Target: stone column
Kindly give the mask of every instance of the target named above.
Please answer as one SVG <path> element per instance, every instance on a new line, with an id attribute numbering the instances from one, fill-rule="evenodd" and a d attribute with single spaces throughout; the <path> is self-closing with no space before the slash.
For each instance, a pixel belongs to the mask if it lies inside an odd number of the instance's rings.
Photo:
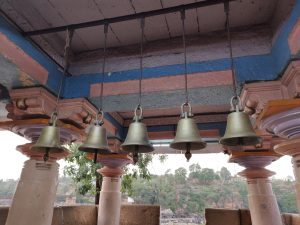
<path id="1" fill-rule="evenodd" d="M 279 154 L 292 156 L 293 171 L 294 171 L 295 180 L 296 200 L 297 200 L 298 212 L 300 212 L 300 139 L 293 139 L 284 142 L 275 146 L 274 149 Z"/>
<path id="2" fill-rule="evenodd" d="M 248 199 L 252 223 L 254 225 L 283 225 L 279 209 L 276 198 L 272 190 L 271 182 L 268 178 L 276 173 L 263 168 L 269 165 L 274 161 L 281 157 L 280 155 L 272 150 L 273 148 L 273 141 L 267 140 L 264 138 L 262 143 L 261 148 L 246 147 L 240 151 L 232 151 L 231 156 L 229 162 L 237 163 L 241 166 L 247 168 L 238 174 L 244 177 L 247 179 Z"/>
<path id="3" fill-rule="evenodd" d="M 122 167 L 132 161 L 126 154 L 112 154 L 108 155 L 104 155 L 100 156 L 100 163 L 105 166 L 97 171 L 103 176 L 102 187 L 100 194 L 99 208 L 98 217 L 98 225 L 119 225 L 120 218 L 121 200 L 121 176 L 123 173 Z"/>
<path id="4" fill-rule="evenodd" d="M 255 225 L 282 225 L 282 222 L 280 213 L 275 195 L 273 193 L 271 183 L 268 178 L 276 173 L 263 168 L 248 168 L 238 174 L 247 179 L 248 195 L 249 207 L 251 216 L 252 224 Z"/>
<path id="5" fill-rule="evenodd" d="M 18 146 L 18 150 L 31 157 L 24 164 L 21 175 L 8 215 L 6 222 L 6 225 L 22 225 L 26 224 L 35 225 L 51 225 L 53 213 L 53 209 L 56 193 L 58 182 L 58 174 L 59 164 L 55 161 L 69 154 L 65 152 L 61 154 L 50 155 L 50 160 L 44 163 L 42 156 L 37 153 L 31 151 L 30 148 L 32 144 L 26 144 L 24 145 Z"/>

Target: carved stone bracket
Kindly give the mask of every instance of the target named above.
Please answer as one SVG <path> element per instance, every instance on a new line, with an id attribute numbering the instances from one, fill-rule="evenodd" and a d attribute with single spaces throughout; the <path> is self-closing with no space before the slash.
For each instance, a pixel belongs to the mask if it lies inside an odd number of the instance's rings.
<path id="1" fill-rule="evenodd" d="M 241 98 L 242 102 L 245 107 L 245 111 L 247 112 L 255 118 L 257 118 L 262 112 L 267 103 L 272 100 L 291 99 L 300 97 L 300 60 L 298 61 L 292 61 L 287 68 L 283 75 L 281 79 L 277 81 L 257 82 L 258 83 L 245 84 L 242 91 Z"/>
<path id="2" fill-rule="evenodd" d="M 8 104 L 6 107 L 9 112 L 8 117 L 11 119 L 16 120 L 32 118 L 49 118 L 55 109 L 56 105 L 56 97 L 44 88 L 40 87 L 34 87 L 32 88 L 14 89 L 10 91 L 10 93 L 12 104 Z M 74 125 L 81 129 L 87 128 L 92 122 L 94 120 L 97 113 L 97 109 L 87 100 L 83 98 L 78 98 L 76 99 L 63 99 L 59 101 L 58 110 L 58 119 L 70 124 Z M 105 119 L 105 126 L 112 135 L 116 134 L 117 130 L 113 124 L 109 121 Z"/>

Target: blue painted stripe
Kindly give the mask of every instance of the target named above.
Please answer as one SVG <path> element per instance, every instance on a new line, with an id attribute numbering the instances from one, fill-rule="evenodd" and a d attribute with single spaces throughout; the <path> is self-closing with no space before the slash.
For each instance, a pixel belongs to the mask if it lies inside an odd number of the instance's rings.
<path id="1" fill-rule="evenodd" d="M 290 16 L 280 30 L 276 39 L 272 46 L 271 53 L 266 55 L 249 56 L 239 57 L 235 58 L 236 74 L 238 82 L 242 83 L 246 81 L 267 80 L 272 80 L 277 79 L 287 65 L 290 59 L 295 58 L 299 58 L 300 53 L 292 57 L 288 44 L 288 37 L 300 15 L 300 0 L 296 0 L 296 3 L 292 11 Z M 97 73 L 92 74 L 86 74 L 79 76 L 68 78 L 65 97 L 69 98 L 83 96 L 89 96 L 90 92 L 90 85 L 101 82 L 99 78 L 101 74 Z M 230 69 L 229 59 L 220 59 L 218 60 L 208 61 L 188 64 L 187 68 L 189 74 L 196 73 L 226 70 Z M 183 74 L 184 70 L 184 64 L 178 64 L 176 65 L 171 65 L 152 68 L 144 68 L 144 78 L 155 78 L 167 76 L 171 76 Z M 140 71 L 138 69 L 111 73 L 110 76 L 105 75 L 104 82 L 118 82 L 139 79 Z M 75 92 L 72 90 L 80 90 L 80 92 Z"/>
<path id="2" fill-rule="evenodd" d="M 49 89 L 55 93 L 59 92 L 58 91 L 58 87 L 62 76 L 62 72 L 58 70 L 58 66 L 50 59 L 44 54 L 40 51 L 34 46 L 26 39 L 20 34 L 8 23 L 6 21 L 3 17 L 0 16 L 0 32 L 4 34 L 6 36 L 19 47 L 30 56 L 46 69 L 48 72 L 48 79 L 47 84 L 46 84 Z"/>
<path id="3" fill-rule="evenodd" d="M 274 66 L 274 61 L 271 57 L 271 55 L 260 55 L 258 56 L 248 56 L 235 58 L 236 71 L 237 75 L 237 80 L 241 82 L 248 80 L 250 76 L 252 80 L 274 80 L 278 75 Z M 101 82 L 101 74 L 86 74 L 70 77 L 66 79 L 65 98 L 73 98 L 85 96 L 90 96 L 90 85 Z M 208 72 L 228 70 L 230 69 L 230 63 L 229 59 L 220 59 L 218 60 L 194 63 L 189 63 L 187 67 L 189 75 L 190 74 Z M 144 68 L 144 78 L 156 78 L 184 74 L 184 66 L 182 63 L 177 65 L 173 65 L 150 68 Z M 106 74 L 104 78 L 104 82 L 119 82 L 139 79 L 140 74 L 140 70 L 128 70 L 130 71 L 115 72 L 109 76 Z"/>
<path id="4" fill-rule="evenodd" d="M 249 56 L 235 58 L 236 72 L 238 82 L 261 80 L 274 80 L 280 75 L 290 59 L 298 56 L 299 55 L 291 56 L 288 44 L 288 37 L 299 17 L 300 13 L 300 0 L 296 0 L 296 2 L 290 16 L 282 27 L 272 47 L 271 53 L 267 55 Z M 58 66 L 42 53 L 38 50 L 28 41 L 11 27 L 3 18 L 0 18 L 0 31 L 10 38 L 13 42 L 21 48 L 34 59 L 48 70 L 49 74 L 49 78 L 47 82 L 47 87 L 51 90 L 57 93 L 59 81 L 62 75 L 61 71 L 58 70 Z M 96 83 L 100 83 L 100 74 L 85 74 L 80 76 L 68 77 L 65 82 L 64 93 L 64 97 L 68 98 L 83 97 L 89 96 L 90 92 L 90 85 Z M 217 60 L 209 61 L 188 64 L 188 73 L 199 73 L 204 72 L 226 70 L 230 69 L 229 63 L 229 59 L 221 59 Z M 178 75 L 183 73 L 183 65 L 181 64 L 150 68 L 145 68 L 144 73 L 144 78 L 153 78 L 165 76 L 171 76 Z M 130 71 L 115 72 L 105 76 L 104 82 L 116 82 L 139 79 L 140 70 L 128 70 Z"/>

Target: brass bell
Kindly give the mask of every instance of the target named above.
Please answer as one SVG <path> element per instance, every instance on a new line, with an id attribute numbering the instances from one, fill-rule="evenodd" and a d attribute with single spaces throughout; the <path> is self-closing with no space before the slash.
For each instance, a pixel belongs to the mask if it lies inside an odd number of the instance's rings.
<path id="1" fill-rule="evenodd" d="M 124 142 L 121 146 L 122 150 L 133 153 L 135 163 L 138 159 L 137 157 L 138 153 L 148 153 L 154 151 L 154 149 L 150 142 L 148 137 L 146 125 L 144 123 L 140 122 L 142 119 L 142 110 L 141 106 L 139 106 L 135 109 L 134 122 L 130 124 L 126 138 Z M 137 115 L 137 111 L 139 111 L 141 115 Z"/>
<path id="2" fill-rule="evenodd" d="M 47 161 L 49 157 L 49 153 L 59 153 L 64 151 L 65 149 L 60 144 L 60 131 L 58 127 L 56 127 L 56 113 L 52 114 L 51 119 L 48 126 L 45 126 L 42 130 L 41 134 L 37 141 L 31 148 L 31 150 L 40 152 L 45 153 L 44 157 L 44 161 Z"/>
<path id="3" fill-rule="evenodd" d="M 184 103 L 181 107 L 181 118 L 178 123 L 176 133 L 175 139 L 170 143 L 170 147 L 177 150 L 186 150 L 186 157 L 188 161 L 191 157 L 190 151 L 193 150 L 200 150 L 206 147 L 206 143 L 201 139 L 198 128 L 193 118 L 192 109 L 189 103 Z M 189 111 L 188 112 L 184 112 L 184 108 L 185 106 L 189 107 Z"/>
<path id="4" fill-rule="evenodd" d="M 111 153 L 109 149 L 106 130 L 103 125 L 104 125 L 103 118 L 103 113 L 102 111 L 97 114 L 97 116 L 96 121 L 94 125 L 91 126 L 86 140 L 79 148 L 80 151 L 88 152 L 89 153 L 102 154 L 106 154 Z M 101 117 L 99 120 L 99 116 Z"/>
<path id="5" fill-rule="evenodd" d="M 228 146 L 246 146 L 259 144 L 261 141 L 261 137 L 257 136 L 253 128 L 249 117 L 246 113 L 241 111 L 241 102 L 239 97 L 234 96 L 231 100 L 231 106 L 232 110 L 236 109 L 235 110 L 229 114 L 227 120 L 227 124 L 225 134 L 220 140 L 220 144 Z M 235 99 L 239 102 L 234 106 L 233 102 Z"/>

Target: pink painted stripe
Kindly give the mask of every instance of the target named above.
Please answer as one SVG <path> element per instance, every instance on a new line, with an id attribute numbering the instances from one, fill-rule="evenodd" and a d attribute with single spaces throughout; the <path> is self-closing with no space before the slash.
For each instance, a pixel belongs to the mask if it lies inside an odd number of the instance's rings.
<path id="1" fill-rule="evenodd" d="M 196 88 L 216 86 L 227 85 L 233 84 L 232 83 L 231 71 L 226 70 L 227 71 L 217 71 L 201 73 L 189 74 L 188 77 L 188 88 Z M 152 78 L 146 79 L 142 81 L 142 89 L 143 93 L 155 92 L 176 90 L 180 89 L 184 89 L 184 75 L 175 75 L 177 76 L 172 76 L 156 78 Z M 138 93 L 138 80 L 133 80 L 129 81 L 115 82 L 105 83 L 104 85 L 103 96 L 117 95 L 130 94 Z M 101 91 L 101 83 L 92 84 L 90 90 L 90 96 L 93 97 L 99 96 Z"/>
<path id="2" fill-rule="evenodd" d="M 292 54 L 295 55 L 300 51 L 300 18 L 299 18 L 288 38 L 288 43 Z"/>
<path id="3" fill-rule="evenodd" d="M 6 58 L 10 60 L 19 67 L 19 69 L 27 74 L 35 80 L 36 80 L 41 84 L 46 84 L 48 77 L 48 71 L 21 49 L 6 37 L 4 34 L 0 33 L 0 53 Z"/>

